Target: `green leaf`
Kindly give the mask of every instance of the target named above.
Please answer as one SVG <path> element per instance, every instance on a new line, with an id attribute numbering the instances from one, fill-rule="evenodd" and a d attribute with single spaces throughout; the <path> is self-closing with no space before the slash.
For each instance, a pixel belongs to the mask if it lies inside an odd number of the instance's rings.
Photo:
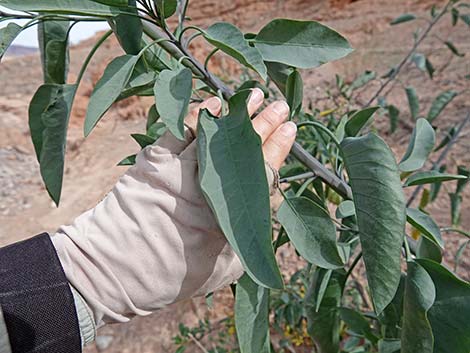
<path id="1" fill-rule="evenodd" d="M 379 321 L 381 325 L 382 336 L 386 339 L 398 339 L 401 335 L 402 318 L 403 310 L 403 299 L 405 287 L 405 275 L 401 274 L 399 285 L 394 297 L 390 303 L 378 317 Z"/>
<path id="2" fill-rule="evenodd" d="M 43 69 L 44 81 L 46 83 L 65 84 L 67 80 L 69 61 L 68 45 L 69 23 L 68 21 L 52 21 L 48 20 L 39 22 L 38 27 L 38 39 Z"/>
<path id="3" fill-rule="evenodd" d="M 352 49 L 346 39 L 337 32 L 326 26 L 314 21 L 301 21 L 286 19 L 275 19 L 262 28 L 256 37 L 254 41 L 255 46 L 260 50 L 265 61 L 277 62 L 300 68 L 312 68 L 317 67 L 327 62 L 339 59 L 351 53 Z"/>
<path id="4" fill-rule="evenodd" d="M 398 126 L 400 111 L 396 106 L 392 105 L 388 105 L 387 108 L 388 113 L 390 121 L 390 131 L 391 133 L 395 132 Z"/>
<path id="5" fill-rule="evenodd" d="M 138 156 L 134 154 L 127 157 L 120 162 L 119 161 L 118 166 L 130 166 L 135 164 L 136 162 L 136 156 Z"/>
<path id="6" fill-rule="evenodd" d="M 146 131 L 148 132 L 152 125 L 153 126 L 159 120 L 160 116 L 156 108 L 156 106 L 155 104 L 150 107 L 147 116 Z"/>
<path id="7" fill-rule="evenodd" d="M 339 308 L 340 317 L 344 321 L 351 331 L 359 335 L 363 336 L 373 343 L 378 343 L 378 338 L 373 334 L 369 323 L 363 315 L 355 310 L 348 308 Z"/>
<path id="8" fill-rule="evenodd" d="M 151 125 L 147 131 L 147 135 L 151 137 L 155 140 L 162 136 L 168 129 L 164 123 L 160 122 L 157 122 L 152 125 Z"/>
<path id="9" fill-rule="evenodd" d="M 391 25 L 395 25 L 407 22 L 412 21 L 416 19 L 416 15 L 412 14 L 403 14 L 401 15 L 390 22 Z"/>
<path id="10" fill-rule="evenodd" d="M 42 1 L 34 0 L 0 0 L 0 5 L 12 10 L 32 12 L 60 13 L 65 14 L 92 15 L 103 17 L 111 17 L 116 15 L 117 13 L 116 9 L 112 7 L 94 2 L 90 0 L 40 0 Z"/>
<path id="11" fill-rule="evenodd" d="M 405 89 L 412 118 L 415 120 L 418 118 L 420 108 L 419 104 L 419 100 L 416 91 L 413 87 L 406 87 L 406 89 Z"/>
<path id="12" fill-rule="evenodd" d="M 453 43 L 449 41 L 445 41 L 444 43 L 453 54 L 460 57 L 464 57 L 466 55 L 462 53 L 461 53 Z"/>
<path id="13" fill-rule="evenodd" d="M 443 183 L 435 183 L 431 185 L 430 196 L 430 200 L 431 202 L 435 201 L 437 197 L 439 194 L 442 184 Z M 439 168 L 439 172 L 443 173 L 446 171 L 446 167 L 445 165 L 441 165 Z"/>
<path id="14" fill-rule="evenodd" d="M 417 261 L 428 273 L 431 277 L 436 290 L 436 297 L 433 305 L 429 311 L 428 314 L 434 336 L 434 353 L 468 353 L 470 349 L 470 284 L 458 278 L 443 266 L 430 260 L 418 259 Z"/>
<path id="15" fill-rule="evenodd" d="M 345 278 L 343 274 L 334 271 L 329 281 L 321 302 L 320 307 L 316 311 L 319 287 L 323 282 L 323 278 L 326 274 L 326 270 L 318 267 L 313 273 L 305 301 L 306 305 L 307 327 L 308 332 L 314 342 L 319 353 L 338 353 L 339 349 L 340 331 L 340 321 L 338 309 L 341 302 L 341 298 L 343 290 Z"/>
<path id="16" fill-rule="evenodd" d="M 38 160 L 40 164 L 40 171 L 46 187 L 49 194 L 55 203 L 59 204 L 61 194 L 63 177 L 67 130 L 72 104 L 76 90 L 76 85 L 44 84 L 39 88 L 30 102 L 29 113 L 29 123 L 31 135 Z"/>
<path id="17" fill-rule="evenodd" d="M 397 339 L 383 339 L 379 340 L 378 345 L 379 353 L 399 353 L 401 348 L 401 340 Z"/>
<path id="18" fill-rule="evenodd" d="M 114 59 L 106 68 L 103 75 L 96 85 L 91 96 L 86 116 L 84 130 L 85 136 L 88 136 L 101 118 L 119 96 L 128 82 L 132 74 L 132 72 L 138 60 L 138 56 L 124 55 Z"/>
<path id="19" fill-rule="evenodd" d="M 437 225 L 431 217 L 417 209 L 407 208 L 407 221 L 413 226 L 417 229 L 425 236 L 430 240 L 443 249 L 444 248 L 444 244 L 439 227 Z"/>
<path id="20" fill-rule="evenodd" d="M 154 137 L 143 134 L 131 134 L 131 137 L 139 144 L 141 148 L 145 148 L 145 147 L 153 144 L 156 140 Z"/>
<path id="21" fill-rule="evenodd" d="M 344 200 L 339 206 L 336 211 L 336 218 L 340 219 L 350 217 L 355 215 L 355 211 L 354 202 L 350 200 Z"/>
<path id="22" fill-rule="evenodd" d="M 433 304 L 436 297 L 436 291 L 432 280 L 426 270 L 421 267 L 418 263 L 412 262 L 408 262 L 408 272 L 406 282 L 404 301 L 402 334 L 401 339 L 401 353 L 433 352 L 433 334 L 428 316 L 428 312 Z"/>
<path id="23" fill-rule="evenodd" d="M 9 23 L 6 27 L 0 28 L 0 61 L 3 56 L 9 47 L 13 42 L 15 39 L 21 32 L 23 28 L 15 23 Z"/>
<path id="24" fill-rule="evenodd" d="M 269 290 L 256 284 L 246 273 L 238 282 L 236 287 L 235 306 L 235 323 L 238 340 L 241 353 L 270 353 L 269 320 Z"/>
<path id="25" fill-rule="evenodd" d="M 262 78 L 266 80 L 267 74 L 267 70 L 262 57 L 258 49 L 251 47 L 245 39 L 242 32 L 235 26 L 229 23 L 223 22 L 212 24 L 205 32 L 204 37 L 213 45 L 238 61 L 243 65 L 248 67 L 259 73 Z"/>
<path id="26" fill-rule="evenodd" d="M 157 110 L 162 120 L 166 125 L 172 134 L 180 140 L 184 140 L 184 120 L 188 112 L 189 105 L 192 92 L 192 73 L 190 69 L 186 68 L 179 68 L 174 70 L 165 70 L 160 73 L 155 83 L 154 91 L 156 102 Z"/>
<path id="27" fill-rule="evenodd" d="M 426 69 L 426 58 L 423 54 L 419 53 L 415 53 L 412 57 L 412 61 L 414 62 L 418 69 L 422 70 L 420 71 L 425 71 Z"/>
<path id="28" fill-rule="evenodd" d="M 351 83 L 350 88 L 353 91 L 364 86 L 371 81 L 375 79 L 377 75 L 376 72 L 367 70 L 364 73 L 359 76 Z"/>
<path id="29" fill-rule="evenodd" d="M 343 267 L 343 262 L 339 254 L 336 242 L 336 229 L 334 223 L 324 209 L 320 207 L 305 197 L 299 197 L 297 198 L 285 199 L 277 213 L 279 221 L 285 229 L 296 249 L 304 259 L 313 264 L 328 269 L 334 269 Z"/>
<path id="30" fill-rule="evenodd" d="M 91 0 L 91 1 L 107 5 L 111 6 L 122 7 L 127 6 L 128 4 L 127 0 Z"/>
<path id="31" fill-rule="evenodd" d="M 172 16 L 176 11 L 178 3 L 177 0 L 154 0 L 154 2 L 157 8 L 157 11 L 160 16 L 164 18 L 168 18 Z"/>
<path id="32" fill-rule="evenodd" d="M 428 171 L 418 172 L 409 177 L 406 181 L 404 185 L 405 187 L 433 183 L 437 183 L 461 179 L 467 179 L 467 177 L 460 175 L 456 175 L 444 173 L 440 173 L 439 171 L 434 170 Z"/>
<path id="33" fill-rule="evenodd" d="M 406 220 L 405 203 L 397 165 L 390 149 L 382 139 L 374 134 L 369 134 L 362 137 L 354 138 L 347 138 L 341 143 L 344 160 L 349 177 L 353 195 L 359 233 L 370 290 L 376 313 L 379 314 L 388 305 L 395 295 L 400 279 L 400 258 Z"/>
<path id="34" fill-rule="evenodd" d="M 417 258 L 424 259 L 422 258 L 430 259 L 436 262 L 440 263 L 442 260 L 442 253 L 440 248 L 435 242 L 428 240 L 428 237 L 421 236 L 418 240 L 416 251 Z"/>
<path id="35" fill-rule="evenodd" d="M 456 194 L 460 194 L 464 189 L 469 182 L 470 180 L 470 169 L 466 169 L 464 166 L 459 165 L 457 168 L 457 170 L 458 174 L 463 176 L 467 178 L 458 180 L 456 190 L 455 192 Z"/>
<path id="36" fill-rule="evenodd" d="M 460 224 L 460 216 L 461 208 L 462 196 L 456 193 L 449 193 L 449 195 L 451 203 L 451 224 L 455 226 Z"/>
<path id="37" fill-rule="evenodd" d="M 323 299 L 328 288 L 329 282 L 331 278 L 333 271 L 334 270 L 330 270 L 319 268 L 317 270 L 319 275 L 318 277 L 318 281 L 319 281 L 316 286 L 316 289 L 318 286 L 318 290 L 314 293 L 316 294 L 315 301 L 315 310 L 317 313 L 320 309 Z"/>
<path id="38" fill-rule="evenodd" d="M 264 98 L 269 98 L 269 94 L 270 94 L 269 90 L 266 86 L 255 80 L 248 80 L 238 87 L 237 92 L 244 90 L 256 88 L 258 88 L 262 90 L 264 94 Z"/>
<path id="39" fill-rule="evenodd" d="M 292 67 L 280 63 L 272 62 L 265 62 L 267 68 L 267 72 L 269 77 L 275 84 L 283 95 L 285 96 L 286 92 L 287 80 L 289 76 L 294 70 Z"/>
<path id="40" fill-rule="evenodd" d="M 433 79 L 433 74 L 434 76 L 435 69 L 433 65 L 429 59 L 427 57 L 426 59 L 425 66 L 427 71 L 430 78 Z"/>
<path id="41" fill-rule="evenodd" d="M 470 14 L 464 14 L 460 16 L 460 18 L 463 22 L 469 26 L 470 26 Z"/>
<path id="42" fill-rule="evenodd" d="M 288 77 L 286 84 L 286 100 L 290 108 L 290 115 L 291 119 L 299 113 L 302 107 L 303 95 L 303 81 L 300 73 L 295 69 Z"/>
<path id="43" fill-rule="evenodd" d="M 272 245 L 269 191 L 259 135 L 254 130 L 247 111 L 246 104 L 250 91 L 243 91 L 233 96 L 229 101 L 230 113 L 221 119 L 211 116 L 207 110 L 203 110 L 200 114 L 198 126 L 198 151 L 199 177 L 202 191 L 217 219 L 222 230 L 250 276 L 258 284 L 272 288 L 282 288 L 283 284 L 281 275 L 275 259 Z"/>
<path id="44" fill-rule="evenodd" d="M 136 7 L 136 0 L 125 0 L 123 1 L 119 0 L 113 2 L 120 3 L 124 2 L 124 5 L 114 5 L 117 6 L 122 6 L 121 11 L 130 13 L 130 15 L 121 14 L 115 17 L 114 21 L 109 19 L 109 23 L 122 47 L 127 54 L 136 55 L 141 51 L 142 47 L 143 25 L 141 19 L 135 15 L 139 14 Z M 126 7 L 128 4 L 129 8 Z"/>
<path id="45" fill-rule="evenodd" d="M 348 121 L 345 126 L 345 130 L 346 136 L 353 137 L 357 135 L 367 124 L 371 119 L 374 114 L 381 107 L 375 106 L 377 107 L 371 107 L 355 112 Z"/>
<path id="46" fill-rule="evenodd" d="M 435 133 L 433 128 L 426 119 L 420 118 L 417 121 L 409 143 L 408 148 L 399 165 L 401 171 L 406 172 L 414 171 L 422 168 L 432 150 L 433 150 L 435 142 Z"/>
<path id="47" fill-rule="evenodd" d="M 433 102 L 427 116 L 427 120 L 431 123 L 439 116 L 444 109 L 458 94 L 457 92 L 452 90 L 449 90 L 439 94 Z"/>

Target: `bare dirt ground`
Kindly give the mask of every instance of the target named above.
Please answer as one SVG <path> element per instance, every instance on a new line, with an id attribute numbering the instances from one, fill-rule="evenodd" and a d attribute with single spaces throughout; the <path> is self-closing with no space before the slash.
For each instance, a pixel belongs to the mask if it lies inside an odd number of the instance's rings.
<path id="1" fill-rule="evenodd" d="M 38 55 L 6 60 L 0 66 L 0 180 L 0 245 L 4 245 L 44 231 L 52 232 L 62 224 L 70 222 L 83 211 L 94 206 L 110 189 L 126 168 L 115 166 L 122 158 L 137 151 L 138 147 L 128 134 L 144 131 L 146 111 L 152 100 L 131 100 L 120 104 L 111 110 L 88 139 L 83 139 L 82 124 L 88 98 L 105 65 L 119 50 L 115 41 L 109 40 L 95 58 L 80 89 L 70 126 L 63 197 L 59 209 L 52 204 L 40 180 L 38 167 L 29 135 L 27 119 L 28 103 L 42 80 Z M 306 85 L 314 103 L 332 82 L 337 72 L 350 80 L 368 68 L 384 74 L 391 65 L 396 64 L 412 45 L 412 35 L 415 23 L 391 28 L 388 24 L 392 18 L 406 12 L 426 13 L 438 1 L 374 0 L 343 1 L 313 0 L 266 0 L 262 1 L 244 0 L 193 0 L 190 13 L 194 23 L 201 25 L 220 20 L 234 22 L 246 31 L 255 31 L 272 18 L 286 17 L 321 20 L 349 37 L 357 51 L 344 60 L 305 73 Z M 169 307 L 149 317 L 134 319 L 130 324 L 109 326 L 100 331 L 99 345 L 89 347 L 85 352 L 134 353 L 164 353 L 176 350 L 170 339 L 177 333 L 178 322 L 191 324 L 208 314 L 212 318 L 221 317 L 231 312 L 230 300 L 227 291 L 216 295 L 214 310 L 208 312 L 203 300 L 198 299 Z M 409 70 L 400 80 L 418 87 L 423 106 L 427 106 L 440 89 L 451 87 L 460 91 L 468 90 L 454 101 L 448 111 L 436 121 L 440 137 L 445 128 L 461 120 L 470 109 L 469 82 L 464 76 L 470 73 L 468 29 L 461 24 L 452 33 L 452 40 L 459 49 L 468 54 L 463 58 L 453 59 L 452 65 L 431 81 L 415 70 Z M 412 123 L 407 111 L 403 89 L 397 88 L 389 97 L 403 112 L 399 129 L 395 134 L 389 135 L 387 117 L 378 119 L 377 127 L 399 158 L 405 152 Z M 460 164 L 470 167 L 470 126 L 468 126 L 458 144 L 449 155 L 447 164 L 451 167 Z M 445 191 L 440 198 L 430 209 L 442 227 L 449 224 L 449 201 Z M 449 58 L 446 50 L 436 50 L 438 39 L 432 38 L 423 45 L 423 51 L 431 54 L 436 66 L 440 68 Z M 93 40 L 89 40 L 72 49 L 71 80 L 76 73 Z M 468 187 L 462 205 L 462 227 L 470 230 L 470 197 Z M 213 68 L 226 75 L 232 73 L 233 65 L 230 61 L 215 58 Z M 462 239 L 446 236 L 448 243 L 447 264 L 452 264 L 452 255 Z M 459 273 L 463 278 L 470 279 L 470 248 L 463 254 L 464 262 Z M 444 36 L 451 30 L 450 20 L 436 29 L 435 33 Z M 374 88 L 362 93 L 360 98 L 365 102 Z M 203 51 L 201 43 L 193 47 L 200 55 Z"/>

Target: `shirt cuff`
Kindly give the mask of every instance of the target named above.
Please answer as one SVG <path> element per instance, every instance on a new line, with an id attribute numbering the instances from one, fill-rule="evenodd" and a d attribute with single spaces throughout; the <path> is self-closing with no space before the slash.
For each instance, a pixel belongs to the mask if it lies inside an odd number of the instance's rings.
<path id="1" fill-rule="evenodd" d="M 90 310 L 83 297 L 79 293 L 73 286 L 69 284 L 71 289 L 75 305 L 75 307 L 79 324 L 81 342 L 82 348 L 95 340 L 96 336 L 96 326 Z"/>

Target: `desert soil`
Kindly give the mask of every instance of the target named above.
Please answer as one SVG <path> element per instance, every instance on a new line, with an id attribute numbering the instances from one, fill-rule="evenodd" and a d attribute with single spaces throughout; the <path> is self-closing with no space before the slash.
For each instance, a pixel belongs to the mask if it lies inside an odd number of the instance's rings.
<path id="1" fill-rule="evenodd" d="M 126 168 L 115 166 L 123 158 L 137 151 L 138 147 L 128 134 L 144 131 L 146 110 L 152 103 L 150 99 L 134 99 L 125 101 L 112 108 L 88 139 L 83 139 L 82 126 L 88 98 L 105 65 L 119 50 L 115 41 L 109 40 L 96 56 L 79 91 L 70 124 L 63 194 L 60 207 L 56 208 L 48 197 L 40 179 L 38 166 L 28 131 L 28 103 L 41 81 L 40 62 L 37 55 L 6 59 L 0 66 L 0 170 L 0 246 L 43 232 L 53 233 L 58 226 L 71 222 L 80 213 L 92 207 L 108 192 Z M 189 13 L 194 24 L 202 25 L 221 20 L 234 22 L 245 31 L 255 31 L 274 17 L 286 17 L 321 20 L 346 35 L 357 50 L 348 58 L 305 73 L 306 86 L 313 102 L 317 102 L 334 80 L 335 72 L 350 80 L 368 68 L 384 74 L 391 65 L 396 64 L 412 45 L 413 23 L 391 28 L 388 24 L 391 19 L 405 12 L 425 14 L 436 1 L 374 0 L 340 1 L 316 0 L 263 0 L 193 0 Z M 162 310 L 148 317 L 133 319 L 131 323 L 109 326 L 100 330 L 99 344 L 86 348 L 88 353 L 100 351 L 112 353 L 166 353 L 175 351 L 171 338 L 176 334 L 179 323 L 193 324 L 207 315 L 212 318 L 221 317 L 231 312 L 231 301 L 227 292 L 216 294 L 216 308 L 209 311 L 201 299 L 192 300 Z M 419 87 L 423 106 L 428 106 L 438 89 L 451 88 L 464 92 L 437 121 L 439 141 L 445 128 L 461 120 L 470 109 L 469 81 L 464 78 L 469 72 L 470 45 L 468 38 L 469 29 L 461 24 L 450 34 L 454 43 L 467 57 L 454 59 L 451 65 L 431 81 L 415 70 L 408 70 L 400 80 Z M 407 111 L 406 98 L 400 89 L 396 89 L 389 97 L 403 112 L 399 129 L 395 134 L 389 135 L 387 117 L 379 118 L 376 125 L 399 158 L 405 151 L 412 123 Z M 460 140 L 449 155 L 447 164 L 452 167 L 458 164 L 470 165 L 470 126 L 467 127 Z M 93 38 L 72 48 L 71 81 L 75 78 L 78 69 L 93 42 Z M 430 209 L 441 226 L 449 224 L 449 200 L 444 191 L 441 197 Z M 445 50 L 435 50 L 439 41 L 434 38 L 424 43 L 422 51 L 431 53 L 436 66 L 443 65 L 450 58 Z M 468 187 L 462 205 L 462 228 L 470 230 L 470 197 Z M 452 256 L 462 239 L 454 236 L 447 236 L 446 264 L 452 265 Z M 217 58 L 212 66 L 217 71 L 224 74 L 233 72 L 234 63 L 224 58 Z M 459 273 L 465 279 L 470 279 L 470 249 L 466 249 Z M 446 35 L 451 31 L 451 23 L 444 23 L 435 30 L 435 34 Z M 208 51 L 200 43 L 193 48 L 199 56 Z M 366 91 L 359 98 L 365 102 L 371 92 Z"/>

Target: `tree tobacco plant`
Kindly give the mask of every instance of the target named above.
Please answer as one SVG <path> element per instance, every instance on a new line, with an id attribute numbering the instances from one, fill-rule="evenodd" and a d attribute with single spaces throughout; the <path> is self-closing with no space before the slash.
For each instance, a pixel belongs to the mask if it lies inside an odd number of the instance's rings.
<path id="1" fill-rule="evenodd" d="M 333 353 L 342 351 L 468 353 L 470 348 L 470 285 L 441 264 L 444 242 L 441 232 L 450 231 L 469 237 L 469 233 L 454 227 L 440 228 L 425 209 L 425 201 L 416 209 L 406 202 L 403 189 L 432 185 L 427 200 L 434 200 L 441 183 L 452 181 L 457 185 L 452 197 L 456 220 L 462 191 L 468 182 L 469 170 L 462 165 L 456 174 L 446 173 L 439 165 L 431 170 L 423 170 L 426 161 L 435 148 L 435 130 L 431 124 L 456 94 L 448 91 L 440 95 L 426 117 L 420 117 L 415 90 L 409 86 L 406 90 L 415 124 L 406 153 L 398 162 L 385 141 L 374 132 L 364 133 L 380 107 L 371 105 L 410 59 L 432 76 L 432 66 L 426 57 L 413 55 L 422 38 L 417 38 L 413 52 L 385 78 L 384 85 L 362 110 L 349 110 L 340 117 L 334 111 L 318 115 L 302 105 L 304 98 L 302 69 L 311 69 L 347 55 L 353 50 L 345 37 L 317 21 L 274 19 L 256 33 L 244 33 L 231 23 L 219 22 L 204 28 L 186 24 L 188 1 L 181 0 L 0 0 L 0 5 L 12 11 L 2 12 L 0 20 L 29 19 L 24 27 L 12 22 L 0 30 L 0 58 L 22 30 L 37 25 L 44 79 L 30 103 L 29 126 L 42 177 L 50 197 L 58 204 L 61 197 L 67 129 L 72 105 L 79 85 L 94 54 L 110 35 L 115 35 L 125 53 L 111 61 L 93 90 L 84 124 L 85 137 L 90 134 L 113 103 L 131 96 L 155 96 L 155 104 L 149 110 L 146 133 L 132 135 L 142 148 L 152 143 L 167 129 L 180 140 L 184 135 L 183 120 L 190 104 L 205 95 L 218 95 L 227 103 L 224 116 L 218 119 L 205 110 L 200 113 L 198 131 L 198 161 L 201 188 L 225 235 L 244 266 L 246 273 L 237 283 L 235 291 L 235 326 L 240 353 L 264 353 L 275 351 L 270 335 L 270 311 L 274 312 L 273 327 L 302 326 L 318 352 Z M 277 212 L 274 232 L 260 139 L 253 129 L 245 106 L 252 87 L 284 95 L 291 108 L 291 117 L 299 126 L 299 141 L 294 145 L 288 165 L 282 170 L 284 201 Z M 94 46 L 86 59 L 75 83 L 68 83 L 69 35 L 75 23 L 88 21 L 106 21 L 111 28 Z M 232 58 L 248 71 L 250 79 L 238 85 L 228 85 L 207 70 L 207 63 L 217 52 Z M 289 242 L 309 265 L 286 283 L 276 261 L 275 251 Z M 363 261 L 368 289 L 360 294 L 372 305 L 368 311 L 357 305 L 348 286 L 355 266 Z M 430 22 L 432 26 L 446 14 L 450 14 L 453 22 L 469 23 L 468 4 L 450 0 L 442 9 L 433 8 Z M 197 61 L 188 49 L 191 42 L 201 36 L 212 49 L 204 64 Z M 338 79 L 338 85 L 347 95 L 373 78 L 370 72 L 349 85 Z M 465 121 L 436 148 L 445 148 L 453 143 Z M 392 21 L 397 24 L 416 19 L 415 15 L 407 14 Z M 455 55 L 462 55 L 450 41 L 446 45 Z M 120 164 L 131 165 L 136 156 L 128 156 Z M 393 115 L 391 106 L 382 104 Z"/>

